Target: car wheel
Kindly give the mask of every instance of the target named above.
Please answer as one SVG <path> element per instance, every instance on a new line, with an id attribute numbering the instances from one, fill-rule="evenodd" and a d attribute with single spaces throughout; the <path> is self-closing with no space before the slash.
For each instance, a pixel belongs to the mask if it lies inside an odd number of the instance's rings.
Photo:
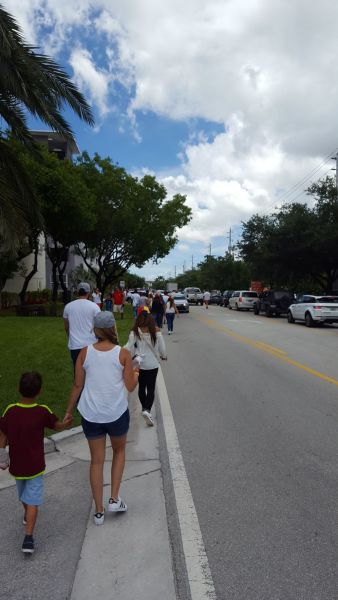
<path id="1" fill-rule="evenodd" d="M 255 315 L 259 315 L 260 311 L 259 306 L 255 305 L 253 309 L 253 311 Z"/>
<path id="2" fill-rule="evenodd" d="M 239 311 L 240 310 L 238 305 L 236 302 L 235 307 L 236 311 Z"/>
<path id="3" fill-rule="evenodd" d="M 313 327 L 314 323 L 314 322 L 310 313 L 308 311 L 305 315 L 305 323 L 306 327 Z"/>
<path id="4" fill-rule="evenodd" d="M 228 309 L 231 310 L 232 310 L 232 307 L 229 303 L 228 305 Z"/>
<path id="5" fill-rule="evenodd" d="M 295 321 L 292 315 L 291 311 L 288 311 L 287 315 L 287 319 L 288 323 L 292 324 L 292 323 L 296 322 Z"/>
<path id="6" fill-rule="evenodd" d="M 266 310 L 266 316 L 270 318 L 274 317 L 273 316 L 273 312 L 270 307 L 267 307 Z"/>

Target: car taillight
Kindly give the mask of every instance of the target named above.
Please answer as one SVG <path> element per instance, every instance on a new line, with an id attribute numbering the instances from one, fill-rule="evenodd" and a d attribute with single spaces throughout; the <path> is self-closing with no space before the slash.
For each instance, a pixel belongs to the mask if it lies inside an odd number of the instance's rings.
<path id="1" fill-rule="evenodd" d="M 314 309 L 316 310 L 320 310 L 324 307 L 320 306 L 314 306 Z"/>
<path id="2" fill-rule="evenodd" d="M 243 299 L 241 296 L 239 299 L 239 302 L 242 302 L 243 300 Z"/>

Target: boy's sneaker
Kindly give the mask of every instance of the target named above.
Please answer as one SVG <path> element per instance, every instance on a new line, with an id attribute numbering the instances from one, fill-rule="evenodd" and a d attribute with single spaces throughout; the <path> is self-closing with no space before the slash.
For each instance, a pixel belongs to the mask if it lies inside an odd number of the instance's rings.
<path id="1" fill-rule="evenodd" d="M 142 411 L 142 416 L 143 416 L 148 426 L 154 426 L 154 422 L 152 417 L 149 411 L 145 410 Z"/>
<path id="2" fill-rule="evenodd" d="M 127 506 L 125 502 L 119 497 L 117 501 L 112 498 L 110 498 L 108 504 L 108 511 L 111 512 L 126 512 L 127 510 Z"/>
<path id="3" fill-rule="evenodd" d="M 94 514 L 94 521 L 95 525 L 101 525 L 104 523 L 104 519 L 105 515 L 104 514 L 104 509 L 103 512 L 98 512 Z"/>
<path id="4" fill-rule="evenodd" d="M 32 536 L 33 535 L 25 535 L 24 540 L 22 546 L 22 552 L 28 554 L 32 554 L 34 551 L 34 540 Z"/>

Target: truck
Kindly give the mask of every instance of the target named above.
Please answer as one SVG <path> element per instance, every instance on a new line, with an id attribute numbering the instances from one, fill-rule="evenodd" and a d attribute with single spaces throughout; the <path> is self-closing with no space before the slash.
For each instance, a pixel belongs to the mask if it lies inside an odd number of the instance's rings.
<path id="1" fill-rule="evenodd" d="M 193 287 L 188 287 L 183 290 L 183 293 L 187 299 L 189 304 L 194 304 L 199 305 L 197 304 L 203 305 L 203 294 L 200 289 L 201 288 Z"/>
<path id="2" fill-rule="evenodd" d="M 177 292 L 178 290 L 178 286 L 177 282 L 168 282 L 166 285 L 166 290 L 168 293 Z"/>

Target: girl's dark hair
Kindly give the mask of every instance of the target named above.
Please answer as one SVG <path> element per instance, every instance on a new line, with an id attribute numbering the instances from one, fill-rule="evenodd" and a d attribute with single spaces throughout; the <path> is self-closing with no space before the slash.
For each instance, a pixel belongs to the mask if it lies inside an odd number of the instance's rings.
<path id="1" fill-rule="evenodd" d="M 94 333 L 98 339 L 99 340 L 101 341 L 106 340 L 110 342 L 115 345 L 118 345 L 118 334 L 115 326 L 114 326 L 110 328 L 100 328 L 94 327 Z"/>
<path id="2" fill-rule="evenodd" d="M 169 301 L 168 299 L 170 306 L 170 308 L 172 308 L 174 304 L 174 299 L 171 297 L 169 297 Z"/>
<path id="3" fill-rule="evenodd" d="M 138 329 L 147 328 L 150 334 L 153 345 L 155 346 L 157 337 L 156 332 L 156 325 L 155 321 L 153 317 L 150 313 L 146 311 L 142 311 L 137 317 L 134 324 L 132 330 L 136 336 L 140 339 L 140 335 Z"/>
<path id="4" fill-rule="evenodd" d="M 32 372 L 27 372 L 21 375 L 19 386 L 19 390 L 20 394 L 24 397 L 30 398 L 34 398 L 40 392 L 42 385 L 42 377 L 40 373 L 34 371 Z"/>

